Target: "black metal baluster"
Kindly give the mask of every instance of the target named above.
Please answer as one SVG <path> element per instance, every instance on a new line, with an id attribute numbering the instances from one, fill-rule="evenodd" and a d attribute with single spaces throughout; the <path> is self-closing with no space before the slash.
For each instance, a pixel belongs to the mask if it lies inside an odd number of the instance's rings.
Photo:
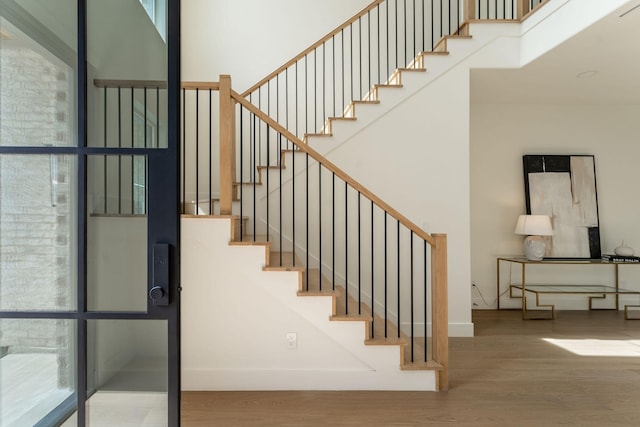
<path id="1" fill-rule="evenodd" d="M 362 85 L 363 81 L 362 74 L 362 30 L 361 17 L 358 18 L 359 44 L 359 98 L 357 99 L 362 99 Z"/>
<path id="2" fill-rule="evenodd" d="M 361 194 L 359 190 L 357 199 L 358 205 L 357 213 L 358 221 L 357 220 L 358 228 L 358 288 L 358 314 L 362 314 L 361 309 L 362 304 L 361 303 L 362 292 L 361 285 Z"/>
<path id="3" fill-rule="evenodd" d="M 305 194 L 306 204 L 306 217 L 306 236 L 305 240 L 306 246 L 306 259 L 305 270 L 308 272 L 305 276 L 305 282 L 306 290 L 309 291 L 309 273 L 308 275 L 309 267 L 309 154 L 305 152 L 306 162 L 305 172 L 306 184 L 306 190 Z"/>
<path id="4" fill-rule="evenodd" d="M 400 259 L 401 255 L 400 250 L 400 221 L 397 221 L 397 316 L 398 322 L 397 333 L 397 337 L 400 338 L 400 334 L 401 330 L 400 331 L 401 319 L 401 310 L 400 312 L 401 306 L 400 304 L 401 300 L 400 298 L 401 294 L 401 268 Z"/>
<path id="5" fill-rule="evenodd" d="M 143 97 L 144 107 L 144 147 L 148 149 L 147 140 L 147 91 L 148 87 L 144 87 Z"/>
<path id="6" fill-rule="evenodd" d="M 336 35 L 332 36 L 332 96 L 333 114 L 334 118 L 336 115 L 336 67 L 335 60 L 336 62 L 335 51 L 335 36 Z"/>
<path id="7" fill-rule="evenodd" d="M 258 121 L 257 132 L 257 140 L 258 146 L 257 155 L 256 168 L 262 165 L 262 128 L 261 121 Z M 261 98 L 262 86 L 258 90 L 258 108 L 261 109 Z M 254 235 L 256 234 L 256 230 L 254 228 Z M 255 194 L 255 188 L 254 191 Z"/>
<path id="8" fill-rule="evenodd" d="M 103 183 L 104 213 L 105 215 L 107 212 L 107 186 L 108 178 L 107 169 L 108 171 L 107 162 L 107 156 L 103 156 L 103 178 L 104 182 Z M 106 148 L 108 144 L 107 141 L 107 130 L 108 126 L 107 119 L 108 121 L 107 106 L 107 88 L 105 85 L 104 90 L 104 112 L 103 116 L 104 124 L 104 147 Z"/>
<path id="9" fill-rule="evenodd" d="M 239 178 L 240 186 L 239 190 L 240 220 L 240 240 L 242 241 L 244 236 L 243 205 L 243 166 L 244 160 L 243 156 L 244 134 L 243 118 L 244 114 L 244 107 L 241 103 L 239 112 L 240 118 L 239 140 L 240 162 L 240 180 Z M 211 90 L 209 90 L 210 111 L 209 128 L 210 135 L 209 156 L 209 161 L 211 158 Z M 211 175 L 212 165 L 209 163 L 209 187 L 211 190 Z M 210 215 L 214 214 L 213 210 L 210 203 Z M 210 194 L 210 201 L 211 199 L 211 192 Z"/>
<path id="10" fill-rule="evenodd" d="M 395 23 L 394 28 L 395 34 L 394 38 L 395 42 L 395 65 L 394 70 L 398 68 L 399 59 L 398 54 L 399 56 L 399 48 L 398 44 L 399 40 L 398 35 L 398 0 L 395 0 L 394 4 L 395 6 L 395 17 L 394 15 Z"/>
<path id="11" fill-rule="evenodd" d="M 411 231 L 410 236 L 410 316 L 411 320 L 410 324 L 411 332 L 410 330 L 411 340 L 411 362 L 414 363 L 414 258 L 413 260 L 414 252 L 413 240 L 414 238 L 414 233 L 415 232 Z"/>
<path id="12" fill-rule="evenodd" d="M 317 92 L 317 49 L 318 48 L 314 49 L 314 85 L 314 94 L 313 98 L 314 110 L 314 133 L 318 133 L 318 131 L 317 106 L 318 99 Z"/>
<path id="13" fill-rule="evenodd" d="M 335 211 L 335 174 L 333 171 L 332 176 L 332 290 L 336 291 L 335 290 L 335 234 L 336 236 L 335 229 L 335 216 L 336 218 Z"/>
<path id="14" fill-rule="evenodd" d="M 209 214 L 214 216 L 214 208 L 212 200 L 212 161 L 211 163 L 212 155 L 212 89 L 209 89 L 209 131 L 209 142 L 208 157 L 207 161 L 209 174 L 208 179 L 208 184 L 209 192 L 208 196 Z M 243 131 L 243 127 L 242 123 L 243 117 L 242 113 L 243 109 L 243 105 L 240 105 L 240 182 L 242 182 L 243 173 L 242 175 L 243 159 L 242 153 Z M 242 241 L 243 231 L 243 222 L 241 218 L 240 223 L 240 235 Z M 241 195 L 239 200 L 242 200 Z M 240 203 L 241 207 L 242 210 L 242 203 Z M 242 212 L 240 216 L 242 219 Z"/>
<path id="15" fill-rule="evenodd" d="M 305 102 L 304 106 L 305 112 L 305 133 L 309 133 L 308 126 L 308 55 L 305 55 L 305 60 L 304 64 L 305 64 L 304 70 L 305 78 L 304 80 L 305 84 Z"/>
<path id="16" fill-rule="evenodd" d="M 323 43 L 322 46 L 322 116 L 323 120 L 327 121 L 326 110 L 326 43 Z"/>
<path id="17" fill-rule="evenodd" d="M 295 65 L 295 109 L 294 107 L 295 115 L 295 134 L 299 137 L 299 129 L 298 114 L 299 116 L 298 107 L 299 88 L 298 79 L 298 62 L 296 62 Z"/>
<path id="18" fill-rule="evenodd" d="M 156 88 L 156 120 L 157 124 L 156 128 L 154 144 L 155 148 L 159 148 L 160 146 L 160 94 L 160 90 L 159 86 L 157 87 Z"/>
<path id="19" fill-rule="evenodd" d="M 381 30 L 380 25 L 380 9 L 379 4 L 377 7 L 376 5 L 377 13 L 377 79 L 376 83 L 379 84 L 381 83 L 381 62 L 382 64 L 381 57 L 381 52 L 380 39 L 381 35 L 380 34 Z"/>
<path id="20" fill-rule="evenodd" d="M 390 0 L 389 0 L 385 2 L 386 10 L 385 16 L 386 22 L 386 57 L 386 78 L 388 78 L 390 73 L 390 51 L 389 47 L 390 43 L 389 38 L 390 40 L 389 33 L 389 4 Z"/>
<path id="21" fill-rule="evenodd" d="M 292 202 L 291 206 L 292 212 L 292 265 L 295 266 L 296 252 L 296 245 L 295 232 L 296 228 L 295 217 L 296 208 L 295 201 L 295 181 L 296 171 L 295 166 L 296 150 L 297 146 L 294 144 L 292 144 L 292 180 Z"/>
<path id="22" fill-rule="evenodd" d="M 427 282 L 428 284 L 427 275 L 427 241 L 425 240 L 423 241 L 424 249 L 424 253 L 423 266 L 424 270 L 423 287 L 424 311 L 424 320 L 423 318 L 424 326 L 424 362 L 427 362 L 428 357 L 427 356 L 428 353 L 427 348 L 427 338 L 428 334 L 427 327 L 427 315 L 428 311 L 427 302 Z"/>
<path id="23" fill-rule="evenodd" d="M 131 90 L 131 147 L 133 148 L 135 144 L 135 131 L 134 120 L 135 116 L 134 101 L 134 88 L 132 85 Z M 131 155 L 130 175 L 131 179 L 130 188 L 131 194 L 130 209 L 130 213 L 133 214 L 134 212 L 134 199 L 133 195 L 135 191 L 134 185 L 134 159 Z"/>
<path id="24" fill-rule="evenodd" d="M 412 27 L 413 25 L 412 34 L 413 32 L 412 43 L 412 51 L 413 59 L 415 59 L 416 55 L 416 44 L 417 46 L 416 39 L 417 34 L 416 27 L 416 5 L 415 0 L 413 0 L 412 5 L 413 3 L 413 12 L 412 19 L 413 17 L 413 22 Z M 414 63 L 414 69 L 415 67 L 415 61 Z"/>
<path id="25" fill-rule="evenodd" d="M 278 231 L 279 233 L 280 263 L 281 267 L 283 263 L 282 259 L 283 253 L 283 222 L 282 215 L 283 211 L 282 190 L 282 170 L 283 166 L 281 161 L 282 155 L 282 148 L 281 150 L 282 142 L 282 134 L 278 134 L 279 147 L 278 150 L 278 158 L 280 163 L 278 168 L 279 174 L 279 190 L 278 188 L 279 196 L 279 227 Z"/>
<path id="26" fill-rule="evenodd" d="M 147 135 L 147 93 L 148 89 L 145 85 L 144 90 L 144 144 L 145 148 L 148 148 Z M 140 213 L 145 215 L 146 211 L 146 187 L 147 165 L 147 156 L 143 157 L 144 161 L 143 179 L 145 180 L 144 184 L 143 201 L 143 212 Z"/>
<path id="27" fill-rule="evenodd" d="M 350 96 L 349 100 L 353 100 L 354 98 L 354 81 L 353 62 L 354 58 L 353 51 L 353 25 L 352 23 L 349 27 L 350 31 L 350 56 L 349 54 L 350 62 Z M 343 101 L 342 109 L 346 105 Z"/>
<path id="28" fill-rule="evenodd" d="M 404 61 L 403 65 L 404 67 L 407 63 L 407 21 L 406 4 L 406 0 L 403 0 L 403 22 L 404 44 L 403 48 L 404 52 Z"/>
<path id="29" fill-rule="evenodd" d="M 387 338 L 388 336 L 388 331 L 387 318 L 388 308 L 387 304 L 388 300 L 388 273 L 387 234 L 387 213 L 385 210 L 384 215 L 384 337 Z"/>
<path id="30" fill-rule="evenodd" d="M 270 127 L 267 123 L 266 128 L 266 160 L 267 162 L 266 167 L 261 170 L 265 171 L 266 177 L 266 239 L 268 243 L 270 240 L 270 196 L 270 188 L 269 184 L 270 178 L 269 174 L 270 160 L 270 134 L 271 132 Z M 261 176 L 261 182 L 262 180 L 262 174 Z"/>
<path id="31" fill-rule="evenodd" d="M 434 1 L 436 0 L 432 0 L 431 3 L 431 49 L 430 49 L 432 52 L 435 46 L 435 28 L 434 21 L 435 23 L 434 10 Z"/>
<path id="32" fill-rule="evenodd" d="M 443 18 L 444 13 L 443 12 L 443 0 L 440 0 L 440 33 L 439 38 L 440 38 L 444 35 Z"/>
<path id="33" fill-rule="evenodd" d="M 319 247 L 319 269 L 318 276 L 319 290 L 322 291 L 322 235 L 323 237 L 322 228 L 322 164 L 318 161 L 318 186 L 319 190 L 318 203 L 318 233 Z"/>
<path id="34" fill-rule="evenodd" d="M 122 87 L 118 86 L 118 147 L 121 148 L 122 146 L 122 107 L 121 88 Z M 118 156 L 118 174 L 117 178 L 118 192 L 118 213 L 121 213 L 121 200 L 122 200 L 120 192 L 121 187 L 122 169 L 122 156 Z M 184 111 L 183 116 L 184 118 Z"/>
<path id="35" fill-rule="evenodd" d="M 374 338 L 375 322 L 375 288 L 374 265 L 374 204 L 371 200 L 371 266 L 371 301 L 372 323 L 371 334 L 370 338 Z"/>
<path id="36" fill-rule="evenodd" d="M 345 180 L 345 243 L 345 314 L 347 315 L 349 314 L 348 305 L 349 292 L 348 291 L 349 284 L 348 267 L 348 184 Z"/>
<path id="37" fill-rule="evenodd" d="M 199 90 L 197 87 L 195 91 L 196 99 L 195 130 L 195 186 L 195 213 L 198 214 L 199 212 L 199 128 Z"/>
<path id="38" fill-rule="evenodd" d="M 287 130 L 290 130 L 289 125 L 289 71 L 289 67 L 285 69 L 285 126 Z M 289 150 L 290 148 L 290 142 L 287 138 L 287 144 L 286 149 Z"/>
<path id="39" fill-rule="evenodd" d="M 421 14 L 422 22 L 422 46 L 421 50 L 423 53 L 426 49 L 425 50 L 426 42 L 426 36 L 425 31 L 426 33 L 425 24 L 425 5 L 424 0 L 422 0 Z"/>
<path id="40" fill-rule="evenodd" d="M 367 84 L 366 88 L 368 91 L 371 87 L 371 71 L 372 73 L 371 64 L 371 50 L 372 46 L 371 39 L 371 13 L 369 10 L 367 13 L 367 53 L 368 61 Z M 362 100 L 362 95 L 361 98 Z"/>
<path id="41" fill-rule="evenodd" d="M 257 228 L 257 213 L 256 215 L 257 207 L 256 184 L 256 178 L 258 162 L 258 156 L 256 152 L 257 144 L 256 138 L 260 131 L 255 128 L 260 126 L 260 125 L 255 114 L 252 112 L 254 126 L 253 127 L 253 136 L 252 134 L 254 166 L 252 167 L 250 175 L 253 189 L 252 196 L 253 194 L 253 241 L 256 242 Z M 243 186 L 242 182 L 238 185 Z"/>
<path id="42" fill-rule="evenodd" d="M 342 29 L 341 32 L 341 57 L 342 55 L 341 64 L 342 71 L 341 75 L 342 89 L 341 87 L 342 97 L 342 101 L 341 108 L 343 108 L 345 104 L 345 67 L 344 60 L 345 62 L 344 40 L 344 29 Z"/>

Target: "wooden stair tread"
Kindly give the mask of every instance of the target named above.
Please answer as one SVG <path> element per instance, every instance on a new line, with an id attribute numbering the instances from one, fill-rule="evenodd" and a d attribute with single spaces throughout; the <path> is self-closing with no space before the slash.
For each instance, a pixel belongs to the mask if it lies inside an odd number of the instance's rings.
<path id="1" fill-rule="evenodd" d="M 299 290 L 297 293 L 298 296 L 335 296 L 339 295 L 340 292 L 336 290 L 337 291 L 329 290 Z"/>
<path id="2" fill-rule="evenodd" d="M 334 135 L 331 133 L 308 133 L 304 135 L 305 138 L 310 137 L 331 137 Z"/>
<path id="3" fill-rule="evenodd" d="M 443 365 L 439 363 L 432 360 L 428 360 L 430 361 L 424 362 L 425 361 L 404 363 L 400 365 L 401 370 L 435 370 L 439 371 L 444 369 Z"/>
<path id="4" fill-rule="evenodd" d="M 392 337 L 386 338 L 370 338 L 365 340 L 365 345 L 399 345 L 406 346 L 409 344 L 406 339 L 402 338 Z"/>
<path id="5" fill-rule="evenodd" d="M 384 87 L 391 88 L 401 88 L 404 86 L 401 84 L 386 84 L 380 83 L 382 84 L 374 84 L 374 88 L 380 88 Z"/>
<path id="6" fill-rule="evenodd" d="M 449 55 L 449 52 L 447 51 L 424 51 L 419 54 L 421 55 Z"/>
<path id="7" fill-rule="evenodd" d="M 269 236 L 265 235 L 245 235 L 239 240 L 234 240 L 230 241 L 230 245 L 241 246 L 264 245 L 270 245 Z"/>
<path id="8" fill-rule="evenodd" d="M 330 320 L 335 321 L 365 321 L 370 322 L 372 318 L 370 317 L 372 316 L 353 314 L 340 314 L 338 315 L 334 315 L 330 316 Z"/>
<path id="9" fill-rule="evenodd" d="M 338 120 L 354 121 L 358 119 L 356 117 L 344 116 L 337 116 L 335 117 L 328 117 L 328 120 L 333 120 L 340 121 Z"/>
<path id="10" fill-rule="evenodd" d="M 398 71 L 403 72 L 426 72 L 427 70 L 426 68 L 422 68 L 418 67 L 419 68 L 399 68 Z"/>
<path id="11" fill-rule="evenodd" d="M 381 101 L 377 100 L 355 100 L 351 102 L 354 104 L 380 104 Z"/>

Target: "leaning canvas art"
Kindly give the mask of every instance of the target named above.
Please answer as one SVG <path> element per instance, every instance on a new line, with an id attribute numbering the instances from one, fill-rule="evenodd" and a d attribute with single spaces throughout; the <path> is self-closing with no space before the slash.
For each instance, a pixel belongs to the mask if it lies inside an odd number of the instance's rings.
<path id="1" fill-rule="evenodd" d="M 554 235 L 549 237 L 545 258 L 597 259 L 601 256 L 594 155 L 524 155 L 523 160 L 525 186 L 526 210 L 528 214 L 548 215 L 551 219 Z"/>

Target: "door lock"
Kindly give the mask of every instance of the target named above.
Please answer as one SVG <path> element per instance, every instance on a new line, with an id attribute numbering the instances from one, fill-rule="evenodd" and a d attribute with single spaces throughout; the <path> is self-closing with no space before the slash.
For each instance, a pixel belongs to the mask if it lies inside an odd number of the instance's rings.
<path id="1" fill-rule="evenodd" d="M 154 243 L 153 248 L 153 275 L 151 288 L 149 290 L 148 295 L 154 305 L 169 305 L 169 267 L 170 265 L 169 244 L 165 243 Z"/>

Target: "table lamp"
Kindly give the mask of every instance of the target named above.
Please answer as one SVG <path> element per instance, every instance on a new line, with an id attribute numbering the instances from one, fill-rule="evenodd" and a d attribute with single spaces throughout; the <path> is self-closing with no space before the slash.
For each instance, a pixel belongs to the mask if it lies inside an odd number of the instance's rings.
<path id="1" fill-rule="evenodd" d="M 546 244 L 543 236 L 549 236 L 553 234 L 550 217 L 546 215 L 520 215 L 514 233 L 527 236 L 524 240 L 523 247 L 525 257 L 531 261 L 539 261 L 543 259 L 546 251 Z"/>

